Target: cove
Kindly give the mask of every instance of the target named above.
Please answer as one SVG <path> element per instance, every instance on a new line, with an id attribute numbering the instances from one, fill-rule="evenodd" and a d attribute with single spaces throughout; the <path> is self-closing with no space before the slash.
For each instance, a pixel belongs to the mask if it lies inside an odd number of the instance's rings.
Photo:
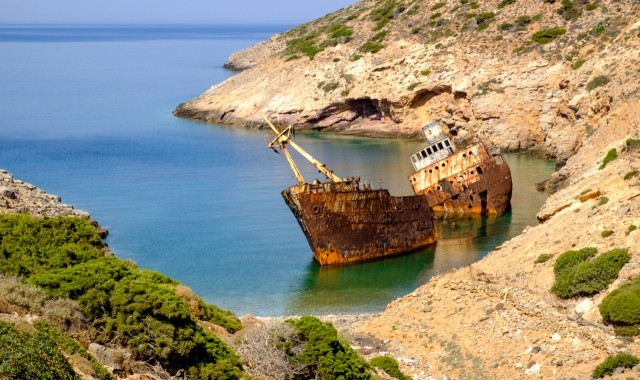
<path id="1" fill-rule="evenodd" d="M 514 179 L 513 212 L 494 219 L 470 219 L 439 225 L 440 242 L 434 249 L 375 262 L 336 268 L 322 268 L 314 262 L 304 237 L 279 192 L 296 182 L 283 158 L 265 147 L 271 136 L 265 132 L 217 126 L 175 118 L 170 114 L 174 107 L 233 74 L 221 68 L 228 55 L 288 28 L 159 26 L 96 27 L 0 26 L 0 89 L 0 167 L 86 211 L 110 232 L 107 242 L 119 257 L 133 259 L 140 267 L 157 270 L 186 284 L 208 301 L 239 314 L 275 315 L 380 312 L 390 300 L 409 293 L 434 275 L 476 261 L 527 226 L 537 224 L 535 216 L 546 196 L 535 191 L 534 183 L 545 179 L 554 168 L 551 162 L 520 154 L 506 154 Z M 295 140 L 340 176 L 359 176 L 377 186 L 387 187 L 394 195 L 411 194 L 407 177 L 411 170 L 409 155 L 424 143 L 412 141 L 367 139 L 315 133 L 298 133 Z M 320 176 L 298 159 L 306 179 Z"/>

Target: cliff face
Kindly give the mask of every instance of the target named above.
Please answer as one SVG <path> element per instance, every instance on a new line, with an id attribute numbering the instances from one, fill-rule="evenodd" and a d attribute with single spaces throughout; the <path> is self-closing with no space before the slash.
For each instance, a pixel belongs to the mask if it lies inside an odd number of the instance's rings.
<path id="1" fill-rule="evenodd" d="M 479 139 L 504 149 L 531 151 L 562 160 L 572 156 L 589 136 L 600 127 L 610 111 L 638 97 L 640 29 L 637 17 L 640 5 L 633 1 L 563 2 L 533 0 L 476 2 L 465 0 L 448 2 L 424 1 L 362 1 L 308 24 L 300 26 L 232 56 L 226 66 L 245 70 L 176 109 L 175 115 L 216 123 L 243 126 L 261 123 L 255 107 L 264 111 L 278 123 L 337 132 L 370 136 L 416 136 L 423 124 L 434 119 L 442 119 L 462 144 Z"/>

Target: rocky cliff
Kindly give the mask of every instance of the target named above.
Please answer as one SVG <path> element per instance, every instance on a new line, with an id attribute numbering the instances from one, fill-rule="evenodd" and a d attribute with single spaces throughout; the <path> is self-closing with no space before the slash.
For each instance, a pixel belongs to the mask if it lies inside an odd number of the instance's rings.
<path id="1" fill-rule="evenodd" d="M 175 115 L 205 120 L 214 123 L 244 126 L 261 123 L 256 106 L 279 123 L 314 129 L 369 136 L 416 136 L 421 126 L 433 119 L 442 119 L 462 143 L 479 139 L 504 149 L 531 151 L 562 160 L 572 156 L 602 124 L 610 111 L 638 97 L 640 28 L 637 18 L 640 4 L 631 1 L 503 0 L 498 2 L 366 0 L 281 34 L 230 57 L 226 66 L 244 70 L 197 97 L 177 107 Z"/>

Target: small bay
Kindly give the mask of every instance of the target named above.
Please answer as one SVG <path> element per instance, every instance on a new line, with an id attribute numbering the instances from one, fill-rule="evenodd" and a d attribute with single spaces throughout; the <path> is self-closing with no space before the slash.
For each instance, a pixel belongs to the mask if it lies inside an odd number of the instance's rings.
<path id="1" fill-rule="evenodd" d="M 278 315 L 370 312 L 382 310 L 389 301 L 411 292 L 434 275 L 477 261 L 497 246 L 521 232 L 527 226 L 536 224 L 535 214 L 546 198 L 533 184 L 546 178 L 554 168 L 551 162 L 520 154 L 505 155 L 514 176 L 513 210 L 503 217 L 472 219 L 440 224 L 438 246 L 421 252 L 367 263 L 336 268 L 321 267 L 315 263 L 303 234 L 279 193 L 295 181 L 283 157 L 272 153 L 265 145 L 270 136 L 265 132 L 211 125 L 175 118 L 170 112 L 178 105 L 234 74 L 221 67 L 229 55 L 288 27 L 134 26 L 4 26 L 0 30 L 0 167 L 86 211 L 110 232 L 107 242 L 119 257 L 132 259 L 141 267 L 157 270 L 183 282 L 208 301 L 239 314 Z M 340 176 L 359 176 L 400 196 L 412 193 L 407 178 L 411 171 L 408 156 L 423 144 L 415 141 L 356 138 L 316 133 L 298 133 L 295 140 Z M 296 157 L 306 179 L 320 178 L 301 158 Z"/>

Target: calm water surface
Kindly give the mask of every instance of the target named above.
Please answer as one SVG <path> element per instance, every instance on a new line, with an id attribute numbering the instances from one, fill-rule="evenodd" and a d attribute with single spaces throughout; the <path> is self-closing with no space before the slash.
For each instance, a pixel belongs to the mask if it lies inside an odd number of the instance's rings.
<path id="1" fill-rule="evenodd" d="M 240 314 L 248 312 L 261 315 L 370 312 L 382 310 L 389 301 L 410 292 L 434 275 L 478 260 L 498 245 L 521 232 L 524 227 L 536 224 L 535 214 L 546 197 L 535 191 L 533 184 L 551 174 L 553 163 L 523 155 L 507 154 L 514 178 L 513 212 L 499 218 L 456 221 L 455 226 L 444 222 L 439 228 L 440 241 L 435 248 L 405 256 L 338 268 L 324 268 L 316 264 L 300 228 L 281 198 L 280 191 L 296 182 L 283 158 L 266 148 L 266 133 L 204 124 L 172 117 L 174 107 L 233 74 L 220 67 L 232 52 L 248 47 L 287 27 L 258 27 L 154 26 L 100 27 L 0 26 L 0 166 L 23 179 L 62 197 L 64 201 L 85 210 L 111 231 L 107 242 L 120 257 L 133 259 L 142 267 L 158 270 L 187 284 L 207 300 Z M 352 138 L 311 133 L 297 135 L 296 141 L 342 176 L 359 176 L 390 189 L 395 196 L 412 193 L 407 178 L 411 170 L 408 156 L 421 146 L 419 142 Z M 319 176 L 298 158 L 307 179 Z"/>

